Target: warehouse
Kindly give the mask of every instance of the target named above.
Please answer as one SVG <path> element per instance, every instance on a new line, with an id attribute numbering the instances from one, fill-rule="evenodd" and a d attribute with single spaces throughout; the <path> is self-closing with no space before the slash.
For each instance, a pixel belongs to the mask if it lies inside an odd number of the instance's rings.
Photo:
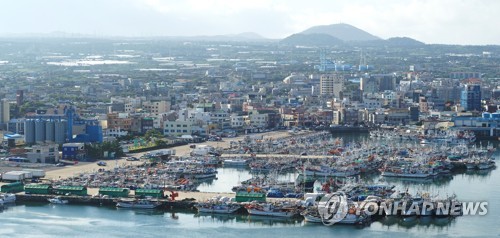
<path id="1" fill-rule="evenodd" d="M 72 195 L 85 196 L 89 195 L 87 193 L 87 188 L 83 186 L 61 186 L 55 189 L 57 194 L 66 195 Z"/>
<path id="2" fill-rule="evenodd" d="M 25 192 L 27 194 L 51 194 L 52 190 L 52 186 L 47 184 L 29 184 L 24 186 Z"/>
<path id="3" fill-rule="evenodd" d="M 135 190 L 135 196 L 138 197 L 145 197 L 162 198 L 163 196 L 163 192 L 162 190 L 154 189 L 139 189 Z"/>
<path id="4" fill-rule="evenodd" d="M 99 189 L 99 194 L 104 195 L 106 195 L 112 197 L 128 197 L 130 190 L 127 188 L 119 188 L 107 187 L 103 187 Z"/>
<path id="5" fill-rule="evenodd" d="M 4 193 L 15 193 L 24 191 L 24 184 L 21 182 L 15 182 L 13 183 L 5 184 L 0 187 L 0 191 Z"/>

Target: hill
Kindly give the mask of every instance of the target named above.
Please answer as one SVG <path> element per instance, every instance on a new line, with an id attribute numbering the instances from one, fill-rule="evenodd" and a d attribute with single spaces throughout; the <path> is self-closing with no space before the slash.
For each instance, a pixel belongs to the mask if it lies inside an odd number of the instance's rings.
<path id="1" fill-rule="evenodd" d="M 348 24 L 341 23 L 341 24 L 324 25 L 312 27 L 300 33 L 301 34 L 326 34 L 334 37 L 344 41 L 369 41 L 380 40 L 380 38 L 360 29 Z"/>
<path id="2" fill-rule="evenodd" d="M 294 34 L 285 38 L 279 42 L 282 44 L 289 45 L 315 46 L 331 46 L 343 44 L 343 41 L 337 38 L 327 34 L 318 34 L 312 33 L 314 34 Z"/>
<path id="3" fill-rule="evenodd" d="M 386 40 L 387 45 L 396 46 L 422 46 L 426 44 L 424 43 L 408 37 L 394 37 Z"/>

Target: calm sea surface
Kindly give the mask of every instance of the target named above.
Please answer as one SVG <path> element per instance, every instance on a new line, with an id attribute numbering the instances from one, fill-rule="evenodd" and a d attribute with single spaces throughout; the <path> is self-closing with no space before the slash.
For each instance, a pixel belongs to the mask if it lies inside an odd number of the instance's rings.
<path id="1" fill-rule="evenodd" d="M 0 237 L 311 237 L 400 237 L 500 237 L 500 169 L 471 173 L 461 173 L 447 179 L 431 182 L 419 182 L 395 179 L 384 181 L 395 185 L 401 191 L 408 189 L 412 192 L 422 191 L 445 196 L 455 193 L 460 201 L 488 201 L 488 214 L 484 216 L 462 216 L 449 221 L 430 219 L 422 219 L 410 222 L 404 222 L 396 218 L 378 220 L 363 228 L 341 225 L 328 226 L 306 223 L 302 219 L 292 220 L 274 219 L 243 215 L 230 216 L 226 215 L 213 215 L 201 216 L 189 211 L 175 212 L 126 210 L 109 207 L 95 207 L 91 206 L 38 204 L 10 206 L 0 213 Z M 198 188 L 202 191 L 210 191 L 229 192 L 234 185 L 251 177 L 249 171 L 233 168 L 219 169 L 218 179 L 204 183 Z M 294 174 L 281 175 L 279 179 L 292 181 L 296 178 Z M 370 181 L 377 182 L 381 181 L 380 175 L 366 177 Z M 500 158 L 498 150 L 495 156 L 498 164 Z"/>

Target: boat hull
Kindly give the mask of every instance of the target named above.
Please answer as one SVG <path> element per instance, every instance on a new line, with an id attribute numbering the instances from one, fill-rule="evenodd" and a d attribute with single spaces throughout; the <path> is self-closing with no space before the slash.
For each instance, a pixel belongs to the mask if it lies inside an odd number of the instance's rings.
<path id="1" fill-rule="evenodd" d="M 159 205 L 153 204 L 136 204 L 122 203 L 118 202 L 116 206 L 120 208 L 140 209 L 153 209 L 157 207 Z"/>
<path id="2" fill-rule="evenodd" d="M 428 178 L 434 176 L 434 174 L 424 174 L 418 173 L 414 174 L 408 173 L 398 173 L 386 172 L 382 172 L 382 174 L 380 175 L 387 177 L 393 177 L 410 178 Z"/>
<path id="3" fill-rule="evenodd" d="M 209 208 L 199 207 L 197 208 L 199 213 L 208 213 L 225 214 L 230 214 L 235 213 L 238 209 L 239 211 L 239 207 L 218 208 Z"/>
<path id="4" fill-rule="evenodd" d="M 292 211 L 264 211 L 253 209 L 247 209 L 248 213 L 251 215 L 265 216 L 278 217 L 289 217 L 287 218 L 293 217 L 296 213 Z"/>
<path id="5" fill-rule="evenodd" d="M 2 202 L 5 203 L 15 203 L 16 199 L 16 198 L 15 194 L 4 194 L 0 195 L 0 200 L 4 201 Z"/>

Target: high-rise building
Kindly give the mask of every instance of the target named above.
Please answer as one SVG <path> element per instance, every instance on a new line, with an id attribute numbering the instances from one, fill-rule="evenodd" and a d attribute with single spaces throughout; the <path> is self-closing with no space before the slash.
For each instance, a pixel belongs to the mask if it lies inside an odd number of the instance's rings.
<path id="1" fill-rule="evenodd" d="M 476 84 L 466 84 L 461 93 L 461 106 L 467 111 L 482 111 L 481 108 L 481 89 L 480 85 Z"/>
<path id="2" fill-rule="evenodd" d="M 6 124 L 9 122 L 10 118 L 10 107 L 9 103 L 7 99 L 2 99 L 0 102 L 0 124 Z"/>
<path id="3" fill-rule="evenodd" d="M 16 95 L 16 102 L 17 106 L 21 106 L 23 104 L 24 100 L 24 91 L 22 90 L 17 90 Z"/>
<path id="4" fill-rule="evenodd" d="M 375 78 L 369 77 L 362 77 L 360 80 L 360 90 L 364 93 L 374 93 L 378 92 L 378 83 Z"/>
<path id="5" fill-rule="evenodd" d="M 389 74 L 375 74 L 370 76 L 373 78 L 377 81 L 378 85 L 378 91 L 383 92 L 381 91 L 390 90 L 394 90 L 396 86 L 396 77 L 393 76 L 395 75 Z"/>
<path id="6" fill-rule="evenodd" d="M 339 98 L 342 96 L 340 95 L 343 90 L 344 86 L 344 78 L 342 75 L 336 74 L 329 74 L 327 75 L 322 75 L 320 78 L 320 91 L 321 95 L 332 95 L 335 97 Z"/>

